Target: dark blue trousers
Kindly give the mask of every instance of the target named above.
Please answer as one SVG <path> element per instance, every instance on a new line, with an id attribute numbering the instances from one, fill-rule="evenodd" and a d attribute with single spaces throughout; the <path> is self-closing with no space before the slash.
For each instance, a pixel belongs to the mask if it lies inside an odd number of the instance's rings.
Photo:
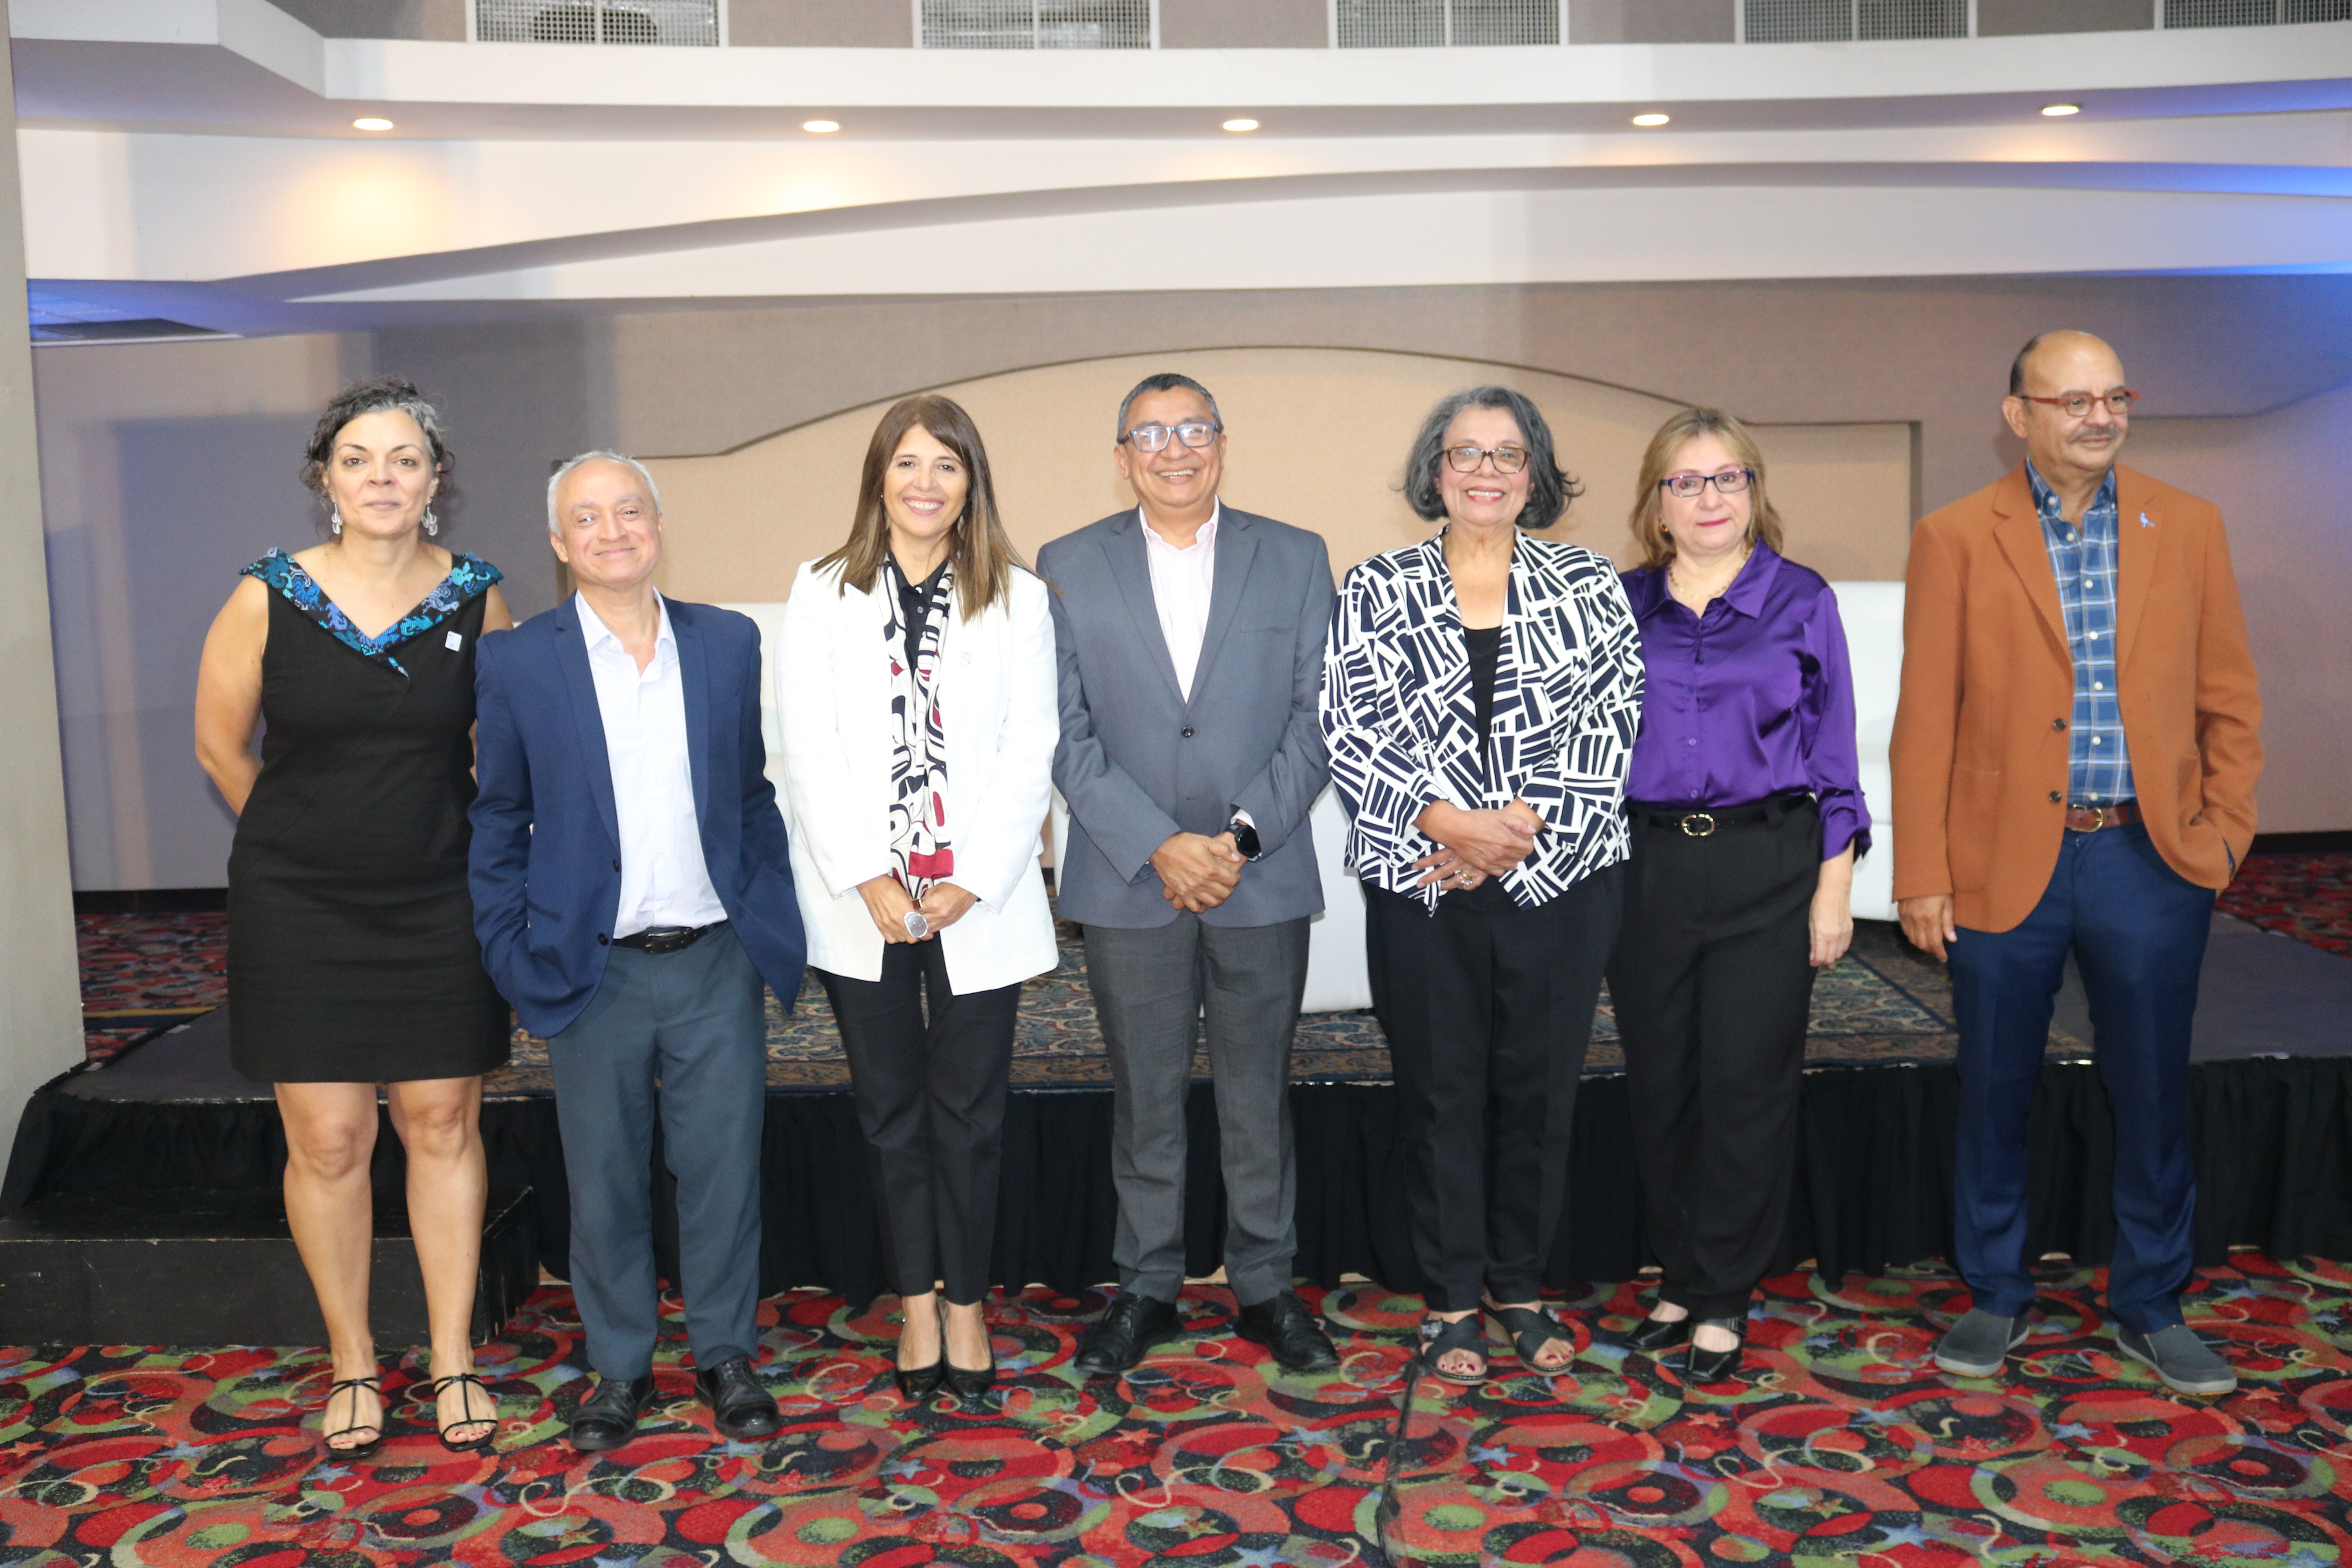
<path id="1" fill-rule="evenodd" d="M 628 1380 L 649 1373 L 658 1328 L 650 1168 L 654 1128 L 659 1120 L 667 1164 L 675 1177 L 685 1319 L 696 1367 L 707 1370 L 740 1354 L 757 1359 L 761 1152 L 765 1081 L 763 983 L 730 927 L 721 927 L 686 950 L 657 955 L 615 946 L 596 994 L 575 1021 L 548 1043 L 572 1208 L 571 1279 L 592 1366 L 601 1376 Z"/>
<path id="2" fill-rule="evenodd" d="M 2074 952 L 2088 997 L 2097 1067 L 2115 1114 L 2114 1200 L 2118 1232 L 2107 1289 L 2109 1310 L 2135 1332 L 2150 1333 L 2182 1321 L 2177 1294 L 2190 1275 L 2196 1184 L 2189 1146 L 2186 1083 L 2192 1021 L 2215 894 L 2181 878 L 2164 862 L 2140 825 L 2065 833 L 2053 879 L 2036 908 L 2019 927 L 1997 934 L 1962 928 L 1948 952 L 1958 1026 L 1959 1106 L 1956 1205 L 1957 1261 L 1979 1308 L 2000 1316 L 2021 1316 L 2035 1296 L 2024 1251 L 2028 1220 L 2026 1128 L 2067 952 Z"/>

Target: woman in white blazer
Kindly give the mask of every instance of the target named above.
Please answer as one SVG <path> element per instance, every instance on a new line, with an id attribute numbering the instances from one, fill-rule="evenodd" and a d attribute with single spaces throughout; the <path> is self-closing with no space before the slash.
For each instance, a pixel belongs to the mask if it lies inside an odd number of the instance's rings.
<path id="1" fill-rule="evenodd" d="M 873 1152 L 887 1254 L 904 1309 L 896 1381 L 908 1399 L 926 1399 L 943 1382 L 967 1400 L 984 1394 L 995 1374 L 984 1319 L 1010 1062 L 1021 984 L 1058 961 L 1038 853 L 1059 729 L 1054 640 L 1045 584 L 1018 562 L 998 516 L 985 451 L 969 415 L 945 397 L 903 399 L 885 415 L 868 447 L 852 533 L 840 550 L 801 567 L 783 616 L 776 676 L 794 872 L 810 957 L 839 1020 L 862 1128 Z"/>

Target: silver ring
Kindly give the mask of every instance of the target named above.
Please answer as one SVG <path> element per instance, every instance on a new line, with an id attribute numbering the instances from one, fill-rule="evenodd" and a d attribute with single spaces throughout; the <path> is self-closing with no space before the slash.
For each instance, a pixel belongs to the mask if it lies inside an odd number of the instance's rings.
<path id="1" fill-rule="evenodd" d="M 918 941 L 924 940 L 931 934 L 931 928 L 924 912 L 919 909 L 907 910 L 902 916 L 902 924 L 911 938 Z"/>

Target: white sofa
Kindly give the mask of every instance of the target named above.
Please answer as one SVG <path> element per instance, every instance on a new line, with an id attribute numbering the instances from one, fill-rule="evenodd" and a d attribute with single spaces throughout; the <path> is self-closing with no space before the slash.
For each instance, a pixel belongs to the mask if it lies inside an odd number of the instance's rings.
<path id="1" fill-rule="evenodd" d="M 1887 753 L 1899 685 L 1904 586 L 1901 583 L 1851 582 L 1835 584 L 1854 674 L 1862 784 L 1873 820 L 1874 850 L 1857 869 L 1853 910 L 1858 919 L 1893 920 L 1891 781 Z M 1304 1009 L 1312 1012 L 1361 1009 L 1371 1005 L 1364 948 L 1364 914 L 1360 883 L 1343 864 L 1347 818 L 1335 793 L 1328 787 L 1314 805 L 1311 819 L 1327 907 L 1313 926 Z M 782 791 L 781 749 L 772 662 L 762 671 L 763 734 L 769 757 L 769 774 Z M 761 626 L 763 647 L 772 648 L 780 639 L 782 603 L 740 603 L 723 606 L 751 616 Z M 1052 799 L 1048 830 L 1055 864 L 1061 863 L 1066 834 L 1066 810 L 1057 792 Z"/>

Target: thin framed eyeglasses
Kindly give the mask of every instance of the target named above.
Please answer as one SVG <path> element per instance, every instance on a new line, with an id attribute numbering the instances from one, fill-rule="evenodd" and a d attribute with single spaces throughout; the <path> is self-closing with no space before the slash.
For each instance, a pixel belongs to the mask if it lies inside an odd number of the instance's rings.
<path id="1" fill-rule="evenodd" d="M 1670 475 L 1660 481 L 1660 487 L 1678 498 L 1688 499 L 1698 497 L 1708 484 L 1714 485 L 1719 495 L 1738 494 L 1748 489 L 1754 478 L 1753 471 L 1743 466 L 1707 475 L 1685 472 Z"/>
<path id="2" fill-rule="evenodd" d="M 1148 424 L 1133 426 L 1119 437 L 1119 442 L 1131 444 L 1137 450 L 1149 453 L 1158 452 L 1167 447 L 1171 433 L 1185 447 L 1198 449 L 1207 447 L 1221 431 L 1221 424 L 1206 421 L 1186 421 L 1171 427 L 1161 424 Z"/>
<path id="3" fill-rule="evenodd" d="M 1444 454 L 1448 466 L 1457 473 L 1475 474 L 1487 458 L 1492 458 L 1495 470 L 1498 475 L 1516 475 L 1527 468 L 1529 458 L 1528 449 L 1516 446 L 1505 445 L 1491 448 L 1483 448 L 1475 445 L 1464 445 L 1446 449 Z"/>
<path id="4" fill-rule="evenodd" d="M 2122 416 L 2127 415 L 2141 395 L 2129 389 L 2119 388 L 2102 395 L 2076 391 L 2055 396 L 2038 396 L 2020 395 L 2022 401 L 2062 408 L 2069 416 L 2079 418 L 2087 415 L 2095 405 L 2102 402 L 2112 416 Z"/>

